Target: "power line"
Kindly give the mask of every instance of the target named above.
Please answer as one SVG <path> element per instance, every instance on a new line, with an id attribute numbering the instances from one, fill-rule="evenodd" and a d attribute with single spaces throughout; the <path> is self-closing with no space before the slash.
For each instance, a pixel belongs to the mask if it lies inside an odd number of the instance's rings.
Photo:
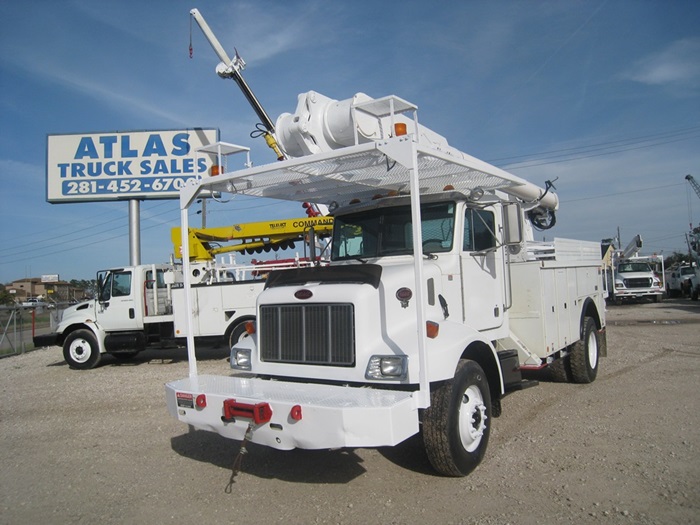
<path id="1" fill-rule="evenodd" d="M 687 128 L 683 128 L 676 130 L 647 135 L 590 144 L 585 146 L 579 146 L 546 151 L 535 153 L 504 157 L 489 160 L 489 162 L 496 162 L 531 157 L 539 157 L 539 160 L 552 158 L 551 154 L 557 154 L 565 152 L 593 151 L 597 151 L 601 149 L 608 149 L 617 145 L 628 145 L 655 140 L 672 136 L 700 132 L 700 125 Z M 555 155 L 556 158 L 562 155 Z"/>
<path id="2" fill-rule="evenodd" d="M 0 266 L 22 262 L 29 260 L 33 260 L 51 256 L 61 253 L 75 250 L 76 246 L 71 246 L 66 248 L 40 254 L 41 255 L 23 256 L 21 258 L 0 262 Z M 125 237 L 128 236 L 128 233 L 121 233 L 108 237 L 104 237 L 94 241 L 81 244 L 78 248 L 82 248 L 98 244 L 104 242 Z M 163 224 L 153 224 L 153 225 L 142 227 L 141 231 L 149 230 L 158 227 L 167 226 Z M 30 251 L 35 251 L 43 247 L 29 250 Z M 15 258 L 21 254 L 14 254 Z M 195 214 L 190 214 L 188 215 L 192 216 Z"/>
<path id="3" fill-rule="evenodd" d="M 62 235 L 53 237 L 49 240 L 39 240 L 21 245 L 14 246 L 3 251 L 2 255 L 0 255 L 0 259 L 8 257 L 17 257 L 21 252 L 25 254 L 40 250 L 44 250 L 65 244 L 66 240 L 55 242 L 50 242 L 61 238 L 77 235 L 81 238 L 71 239 L 67 242 L 83 241 L 87 238 L 98 236 L 114 230 L 121 226 L 123 227 L 127 217 L 119 217 L 119 225 L 114 225 L 116 219 L 107 221 Z M 113 224 L 114 226 L 110 228 L 101 230 L 88 235 L 84 234 L 85 229 L 89 229 L 104 225 L 106 224 Z M 174 210 L 167 210 L 161 213 L 153 215 L 149 218 L 157 217 L 173 211 Z"/>
<path id="4" fill-rule="evenodd" d="M 608 151 L 601 153 L 586 155 L 581 155 L 560 160 L 555 160 L 547 162 L 538 162 L 530 164 L 525 163 L 522 165 L 506 165 L 505 168 L 512 170 L 535 167 L 544 165 L 553 164 L 591 158 L 623 152 L 635 150 L 666 144 L 688 140 L 695 137 L 686 137 L 673 140 L 663 141 L 650 144 L 646 144 L 627 148 L 618 148 L 612 151 Z M 567 155 L 558 155 L 556 156 L 552 156 L 551 158 L 563 157 Z"/>
<path id="5" fill-rule="evenodd" d="M 561 200 L 562 203 L 568 203 L 589 200 L 595 200 L 603 198 L 612 197 L 622 195 L 626 195 L 632 193 L 636 193 L 655 190 L 662 189 L 683 185 L 685 183 L 674 183 L 665 185 L 652 187 L 633 190 L 627 190 L 622 192 L 612 193 L 607 193 L 603 195 L 579 198 L 575 199 L 571 199 Z"/>

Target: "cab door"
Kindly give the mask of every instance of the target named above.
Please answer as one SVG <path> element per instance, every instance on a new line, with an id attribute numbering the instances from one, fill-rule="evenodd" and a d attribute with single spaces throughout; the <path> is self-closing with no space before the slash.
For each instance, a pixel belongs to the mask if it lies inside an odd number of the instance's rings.
<path id="1" fill-rule="evenodd" d="M 136 279 L 131 269 L 121 269 L 102 272 L 98 273 L 98 288 L 99 298 L 97 312 L 97 320 L 106 332 L 141 329 L 143 326 L 137 302 L 137 292 L 135 284 Z"/>
<path id="2" fill-rule="evenodd" d="M 463 224 L 462 249 L 460 253 L 460 261 L 462 277 L 462 290 L 464 306 L 464 323 L 478 330 L 485 330 L 497 328 L 503 324 L 504 314 L 504 270 L 503 249 L 497 241 L 497 235 L 500 229 L 500 219 L 493 206 L 489 206 L 482 208 L 466 208 Z"/>

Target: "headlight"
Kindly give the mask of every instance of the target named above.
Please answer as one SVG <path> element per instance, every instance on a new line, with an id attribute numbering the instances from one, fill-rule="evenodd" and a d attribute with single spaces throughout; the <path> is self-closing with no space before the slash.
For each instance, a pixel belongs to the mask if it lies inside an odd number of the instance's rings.
<path id="1" fill-rule="evenodd" d="M 231 368 L 241 370 L 251 370 L 251 349 L 246 349 L 232 347 L 231 351 L 230 360 L 230 364 Z"/>
<path id="2" fill-rule="evenodd" d="M 368 379 L 385 379 L 398 380 L 405 379 L 407 375 L 407 356 L 381 356 L 377 355 L 371 357 L 368 364 L 365 376 Z"/>
<path id="3" fill-rule="evenodd" d="M 624 288 L 624 283 L 620 281 L 616 281 L 615 283 L 615 287 L 618 288 Z"/>

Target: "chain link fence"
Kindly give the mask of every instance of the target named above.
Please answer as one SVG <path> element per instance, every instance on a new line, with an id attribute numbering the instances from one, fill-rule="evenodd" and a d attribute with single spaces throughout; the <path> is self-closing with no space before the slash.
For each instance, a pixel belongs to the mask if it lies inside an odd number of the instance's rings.
<path id="1" fill-rule="evenodd" d="M 34 349 L 33 340 L 34 335 L 49 333 L 58 323 L 63 310 L 67 305 L 53 305 L 49 307 L 26 308 L 19 306 L 0 306 L 0 357 L 5 357 L 20 354 Z"/>

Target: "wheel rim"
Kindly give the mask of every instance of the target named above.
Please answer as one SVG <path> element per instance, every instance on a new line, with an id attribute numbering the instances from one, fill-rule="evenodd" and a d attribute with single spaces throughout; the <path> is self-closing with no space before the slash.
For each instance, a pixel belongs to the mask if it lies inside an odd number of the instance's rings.
<path id="1" fill-rule="evenodd" d="M 591 369 L 595 370 L 597 366 L 598 354 L 597 340 L 593 330 L 589 333 L 587 344 L 588 355 L 588 359 Z"/>
<path id="2" fill-rule="evenodd" d="M 459 416 L 459 424 L 460 436 L 463 447 L 470 453 L 477 449 L 480 443 L 486 429 L 486 407 L 483 401 L 483 396 L 479 388 L 475 386 L 469 386 L 462 397 Z"/>
<path id="3" fill-rule="evenodd" d="M 75 362 L 79 363 L 83 363 L 87 362 L 90 357 L 92 353 L 90 343 L 86 339 L 82 338 L 78 338 L 71 342 L 69 348 L 69 352 L 71 357 Z"/>

